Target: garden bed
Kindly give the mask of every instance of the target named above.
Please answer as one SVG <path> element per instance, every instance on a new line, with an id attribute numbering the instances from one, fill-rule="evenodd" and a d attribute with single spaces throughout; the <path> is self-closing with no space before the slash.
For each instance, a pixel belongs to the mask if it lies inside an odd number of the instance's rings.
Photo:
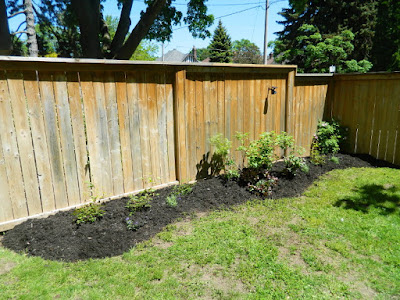
<path id="1" fill-rule="evenodd" d="M 128 198 L 110 201 L 104 205 L 105 215 L 99 220 L 93 223 L 77 225 L 74 221 L 73 210 L 59 213 L 44 219 L 35 219 L 29 220 L 17 226 L 5 234 L 2 244 L 9 249 L 52 260 L 74 261 L 92 258 L 101 258 L 119 255 L 129 250 L 138 243 L 149 239 L 159 232 L 166 226 L 179 218 L 188 217 L 200 212 L 205 212 L 216 209 L 226 208 L 243 203 L 257 197 L 234 181 L 227 181 L 221 178 L 198 180 L 189 194 L 178 199 L 178 207 L 171 207 L 166 204 L 166 197 L 170 194 L 172 187 L 165 188 L 157 191 L 157 195 L 152 200 L 151 207 L 134 213 L 131 217 L 138 225 L 137 231 L 128 230 L 126 220 L 129 215 L 126 205 Z M 273 175 L 279 178 L 278 183 L 273 189 L 269 198 L 275 199 L 298 196 L 321 175 L 334 169 L 342 169 L 352 167 L 394 167 L 388 163 L 376 160 L 369 156 L 357 156 L 338 154 L 339 165 L 327 159 L 326 165 L 318 166 L 313 165 L 307 160 L 310 169 L 308 173 L 300 173 L 292 178 L 288 178 L 282 173 L 278 171 L 282 169 L 282 162 L 275 163 L 272 171 Z"/>

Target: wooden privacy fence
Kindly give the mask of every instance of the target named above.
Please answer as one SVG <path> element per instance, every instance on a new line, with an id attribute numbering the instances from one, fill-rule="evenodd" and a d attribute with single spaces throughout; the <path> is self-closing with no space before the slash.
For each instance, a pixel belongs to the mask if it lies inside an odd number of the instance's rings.
<path id="1" fill-rule="evenodd" d="M 335 118 L 344 126 L 349 127 L 349 140 L 348 151 L 352 153 L 369 154 L 374 157 L 385 160 L 400 166 L 400 73 L 386 73 L 378 74 L 338 75 L 334 75 L 334 81 L 330 87 L 330 91 L 326 107 L 326 116 Z"/>
<path id="2" fill-rule="evenodd" d="M 307 156 L 319 119 L 333 117 L 349 128 L 349 152 L 368 154 L 400 165 L 399 139 L 400 107 L 400 74 L 348 75 L 295 75 L 296 66 L 260 66 L 217 64 L 175 64 L 90 60 L 54 59 L 31 59 L 0 57 L 0 231 L 8 229 L 28 217 L 47 214 L 58 210 L 81 205 L 94 196 L 102 198 L 121 195 L 149 187 L 193 180 L 210 173 L 212 150 L 208 139 L 219 132 L 232 141 L 235 149 L 239 143 L 233 138 L 236 132 L 248 132 L 251 141 L 265 131 L 285 131 L 294 136 L 297 144 L 305 148 Z M 234 152 L 235 161 L 241 162 L 242 158 L 238 152 Z M 273 86 L 278 93 L 270 93 Z"/>
<path id="3" fill-rule="evenodd" d="M 176 64 L 149 64 L 115 61 L 56 59 L 30 59 L 5 57 L 0 59 L 0 231 L 8 229 L 27 217 L 41 215 L 57 210 L 80 205 L 94 196 L 102 198 L 128 193 L 151 186 L 196 179 L 201 172 L 207 172 L 207 163 L 211 148 L 208 141 L 211 136 L 220 132 L 231 138 L 236 131 L 249 131 L 253 137 L 266 130 L 287 130 L 285 114 L 290 94 L 286 92 L 289 84 L 293 85 L 295 66 L 267 66 Z M 276 86 L 278 93 L 273 95 L 267 91 L 270 86 Z"/>

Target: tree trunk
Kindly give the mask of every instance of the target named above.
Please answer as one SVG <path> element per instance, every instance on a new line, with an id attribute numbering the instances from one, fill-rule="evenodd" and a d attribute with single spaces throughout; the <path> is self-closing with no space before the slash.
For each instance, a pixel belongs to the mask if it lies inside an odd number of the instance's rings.
<path id="1" fill-rule="evenodd" d="M 100 46 L 100 41 L 99 37 L 100 31 L 100 0 L 71 0 L 72 6 L 75 13 L 78 19 L 81 35 L 80 41 L 82 48 L 83 53 L 83 57 L 92 58 L 101 58 L 103 57 Z"/>
<path id="2" fill-rule="evenodd" d="M 30 57 L 37 57 L 38 55 L 38 46 L 36 34 L 35 25 L 34 15 L 32 1 L 30 0 L 24 0 L 24 12 L 26 16 L 26 22 L 27 40 L 28 52 Z"/>
<path id="3" fill-rule="evenodd" d="M 123 45 L 126 36 L 129 31 L 129 28 L 131 24 L 130 14 L 132 6 L 133 0 L 128 0 L 124 1 L 120 16 L 120 18 L 116 32 L 111 44 L 110 51 L 110 56 L 111 58 L 115 56 L 115 55 L 120 49 Z"/>
<path id="4" fill-rule="evenodd" d="M 5 0 L 0 0 L 0 55 L 9 55 L 12 49 L 12 45 L 9 30 Z"/>
<path id="5" fill-rule="evenodd" d="M 166 4 L 166 0 L 155 0 L 152 5 L 148 7 L 146 11 L 141 17 L 139 21 L 131 33 L 128 39 L 118 52 L 116 53 L 115 58 L 118 59 L 127 60 L 131 57 L 143 38 L 145 37 L 154 21 L 160 13 L 163 8 Z"/>

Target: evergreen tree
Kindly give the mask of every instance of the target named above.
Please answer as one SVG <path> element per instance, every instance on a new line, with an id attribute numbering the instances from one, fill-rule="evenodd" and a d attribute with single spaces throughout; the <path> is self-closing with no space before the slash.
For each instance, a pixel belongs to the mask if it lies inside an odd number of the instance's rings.
<path id="1" fill-rule="evenodd" d="M 348 59 L 353 59 L 357 61 L 370 60 L 375 30 L 377 9 L 377 0 L 350 0 L 346 1 L 328 0 L 312 0 L 308 1 L 300 0 L 290 0 L 290 8 L 284 10 L 280 13 L 285 20 L 277 23 L 284 25 L 284 29 L 278 33 L 278 40 L 279 47 L 274 49 L 274 57 L 280 56 L 283 53 L 292 49 L 297 45 L 298 41 L 296 40 L 301 27 L 306 24 L 312 24 L 317 28 L 323 39 L 331 38 L 340 35 L 343 31 L 348 30 L 354 34 L 354 39 L 352 43 L 355 49 L 349 54 Z M 305 61 L 300 61 L 294 60 L 289 63 L 300 64 Z"/>
<path id="2" fill-rule="evenodd" d="M 226 30 L 222 25 L 221 19 L 213 35 L 212 41 L 208 48 L 209 48 L 210 57 L 210 61 L 213 62 L 229 63 L 232 62 L 232 46 L 231 39 Z"/>

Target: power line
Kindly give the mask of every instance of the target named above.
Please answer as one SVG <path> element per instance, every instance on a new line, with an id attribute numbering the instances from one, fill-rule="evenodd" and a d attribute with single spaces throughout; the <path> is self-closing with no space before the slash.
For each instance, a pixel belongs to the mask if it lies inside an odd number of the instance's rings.
<path id="1" fill-rule="evenodd" d="M 238 11 L 225 15 L 217 17 L 214 19 L 216 20 L 230 16 L 241 13 L 247 11 L 257 8 L 261 7 L 263 6 L 258 5 L 256 6 L 242 10 Z M 173 30 L 177 30 L 187 28 L 190 26 L 188 24 L 187 26 L 183 26 L 175 29 Z"/>

